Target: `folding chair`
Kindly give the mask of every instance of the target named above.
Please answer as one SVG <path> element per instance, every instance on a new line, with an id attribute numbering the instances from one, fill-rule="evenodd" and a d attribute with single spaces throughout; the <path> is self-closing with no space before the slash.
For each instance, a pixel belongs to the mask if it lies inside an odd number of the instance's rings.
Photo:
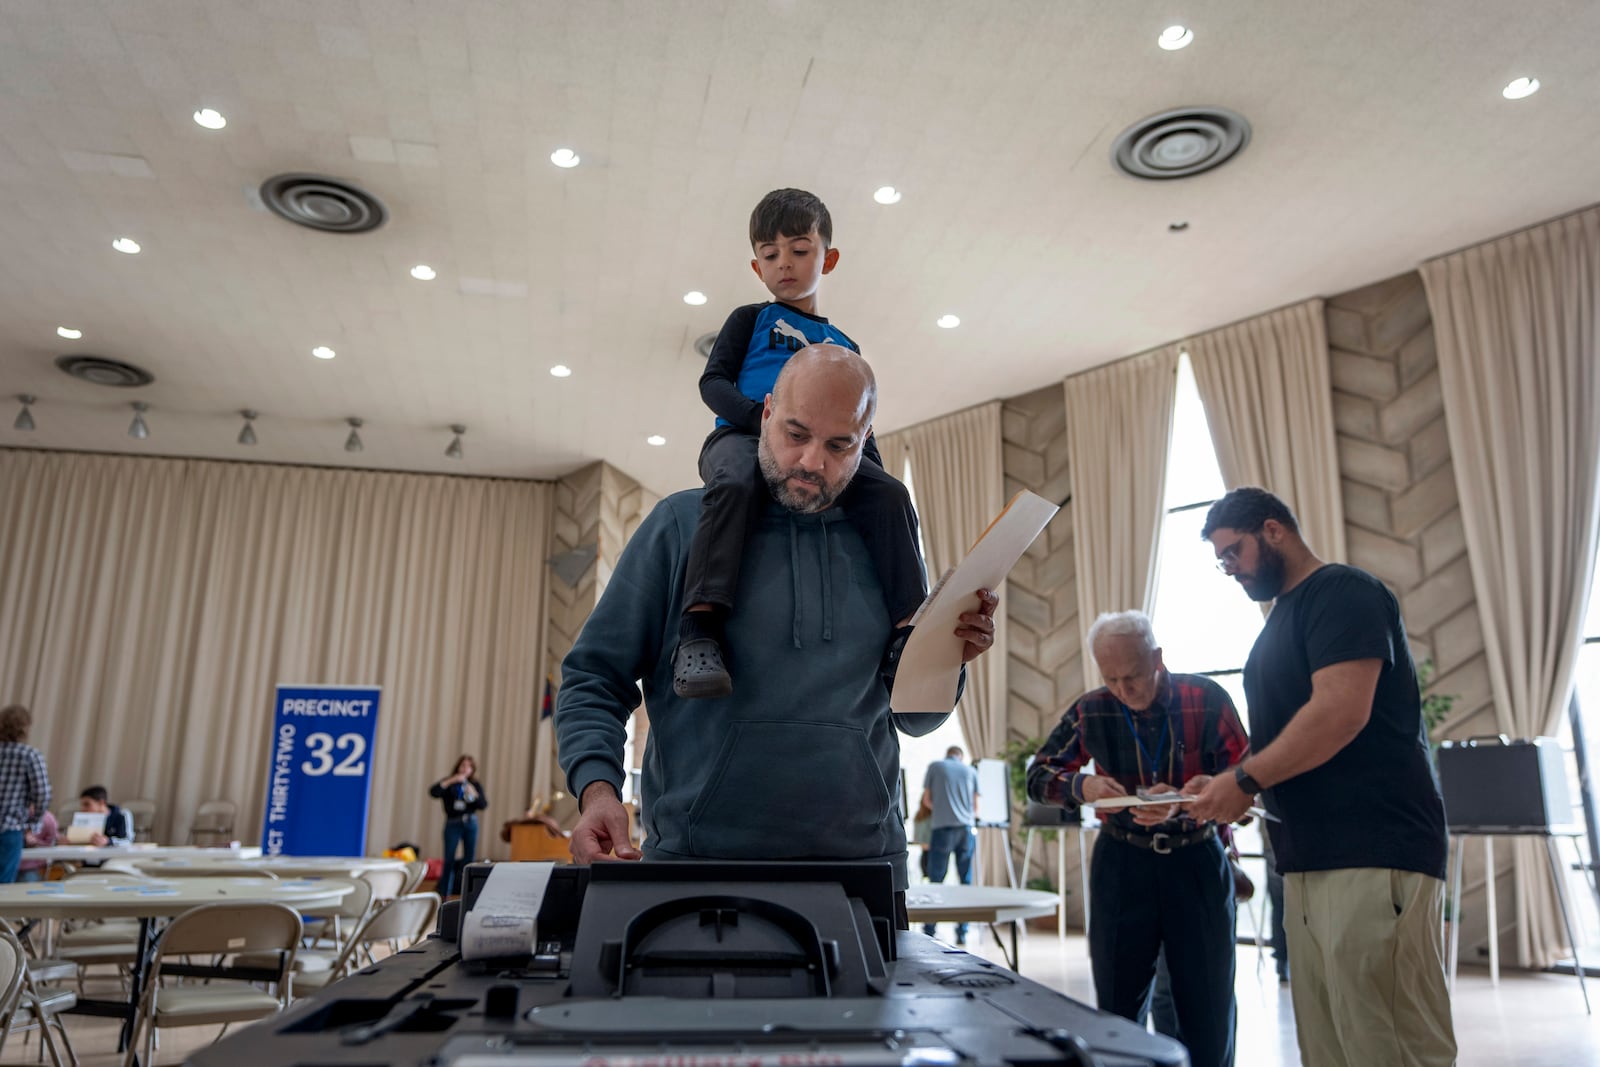
<path id="1" fill-rule="evenodd" d="M 359 933 L 373 907 L 372 885 L 360 878 L 348 881 L 352 888 L 340 901 L 335 911 L 304 921 L 302 934 L 307 943 L 297 953 L 294 963 L 295 982 L 301 982 L 303 974 L 332 970 L 337 963 L 348 941 Z M 266 967 L 272 965 L 270 954 L 251 953 L 236 955 L 233 962 L 236 966 Z"/>
<path id="2" fill-rule="evenodd" d="M 278 903 L 235 904 L 214 903 L 197 906 L 174 918 L 154 943 L 145 989 L 124 1059 L 124 1067 L 132 1067 L 139 1058 L 139 1028 L 145 1028 L 144 1065 L 153 1065 L 159 1028 L 255 1021 L 276 1014 L 289 1003 L 292 967 L 302 932 L 301 918 L 293 909 Z M 212 957 L 270 952 L 275 962 L 270 967 L 192 967 L 170 961 L 177 957 Z M 202 985 L 185 984 L 162 987 L 163 974 L 190 974 L 227 979 Z M 269 982 L 277 986 L 276 994 L 261 991 L 246 982 Z"/>
<path id="3" fill-rule="evenodd" d="M 216 799 L 202 802 L 189 829 L 188 844 L 210 846 L 225 846 L 231 843 L 236 812 L 236 804 L 227 800 Z"/>
<path id="4" fill-rule="evenodd" d="M 20 994 L 9 1012 L 0 1015 L 0 1053 L 11 1034 L 40 1028 L 43 1049 L 49 1052 L 54 1067 L 63 1067 L 63 1061 L 55 1039 L 58 1032 L 73 1067 L 79 1062 L 60 1014 L 77 1005 L 77 996 L 72 991 L 49 987 L 44 982 L 71 976 L 76 970 L 75 966 L 58 961 L 30 959 L 8 925 L 0 923 L 0 939 L 12 941 L 23 953 L 22 986 Z"/>
<path id="5" fill-rule="evenodd" d="M 398 895 L 409 895 L 417 891 L 421 884 L 425 880 L 428 866 L 426 860 L 407 861 L 405 869 L 407 877 Z"/>
<path id="6" fill-rule="evenodd" d="M 153 827 L 156 805 L 153 801 L 142 799 L 125 800 L 122 807 L 130 823 L 130 827 L 135 841 L 148 842 L 153 840 Z"/>
<path id="7" fill-rule="evenodd" d="M 326 970 L 308 971 L 298 976 L 295 983 L 297 993 L 319 990 L 343 977 L 359 966 L 359 955 L 364 951 L 371 960 L 370 946 L 377 942 L 404 943 L 408 945 L 424 936 L 432 925 L 440 903 L 440 897 L 434 893 L 420 893 L 394 899 L 376 908 L 360 929 L 353 934 L 331 967 Z"/>

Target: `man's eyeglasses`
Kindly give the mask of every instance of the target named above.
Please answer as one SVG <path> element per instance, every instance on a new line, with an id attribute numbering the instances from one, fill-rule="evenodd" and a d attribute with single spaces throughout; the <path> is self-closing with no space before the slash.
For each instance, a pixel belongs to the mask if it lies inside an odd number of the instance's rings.
<path id="1" fill-rule="evenodd" d="M 1253 535 L 1245 534 L 1218 552 L 1215 564 L 1218 570 L 1225 574 L 1230 574 L 1238 568 L 1242 551 L 1242 547 L 1246 538 Z"/>

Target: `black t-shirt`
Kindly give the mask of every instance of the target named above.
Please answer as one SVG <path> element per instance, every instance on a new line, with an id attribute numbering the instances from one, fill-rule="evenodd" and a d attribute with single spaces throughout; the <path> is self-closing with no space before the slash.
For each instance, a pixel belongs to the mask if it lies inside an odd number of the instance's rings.
<path id="1" fill-rule="evenodd" d="M 1396 597 L 1378 580 L 1357 568 L 1329 563 L 1278 598 L 1246 663 L 1244 674 L 1253 751 L 1269 745 L 1311 698 L 1313 672 L 1336 663 L 1373 658 L 1383 661 L 1369 722 L 1349 744 L 1320 766 L 1277 785 L 1264 793 L 1267 808 L 1282 821 L 1267 823 L 1280 872 L 1296 872 L 1372 867 L 1414 871 L 1442 879 L 1446 872 L 1446 838 L 1443 805 L 1422 720 L 1418 684 Z"/>

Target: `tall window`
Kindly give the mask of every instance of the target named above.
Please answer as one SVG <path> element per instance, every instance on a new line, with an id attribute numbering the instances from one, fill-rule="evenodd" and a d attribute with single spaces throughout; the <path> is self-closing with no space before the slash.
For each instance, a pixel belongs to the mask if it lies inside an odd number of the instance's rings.
<path id="1" fill-rule="evenodd" d="M 1600 560 L 1597 561 L 1584 622 L 1574 683 L 1585 746 L 1584 754 L 1591 781 L 1600 773 Z M 1569 898 L 1574 907 L 1573 920 L 1583 956 L 1591 960 L 1600 944 L 1600 914 L 1594 904 L 1596 898 L 1590 895 L 1585 878 L 1575 877 L 1569 872 L 1567 883 Z M 1571 718 L 1563 717 L 1559 733 L 1563 749 L 1575 748 Z M 1585 866 L 1594 863 L 1589 836 L 1579 840 L 1579 852 Z M 1574 803 L 1581 809 L 1581 783 L 1574 772 L 1568 778 Z M 1578 816 L 1580 820 L 1585 816 L 1580 809 Z"/>
<path id="2" fill-rule="evenodd" d="M 1157 589 L 1152 619 L 1169 671 L 1209 675 L 1230 691 L 1241 714 L 1247 714 L 1242 679 L 1243 665 L 1264 621 L 1259 607 L 1248 599 L 1236 582 L 1216 569 L 1212 548 L 1200 538 L 1206 511 L 1226 491 L 1189 359 L 1186 353 L 1180 360 L 1167 472 L 1165 509 L 1157 574 Z"/>

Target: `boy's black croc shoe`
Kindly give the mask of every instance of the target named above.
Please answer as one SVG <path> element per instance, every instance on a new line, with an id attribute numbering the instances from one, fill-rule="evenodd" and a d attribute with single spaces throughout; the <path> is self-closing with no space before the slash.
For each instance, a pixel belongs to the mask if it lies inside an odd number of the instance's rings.
<path id="1" fill-rule="evenodd" d="M 731 677 L 724 663 L 721 649 L 717 642 L 709 638 L 697 638 L 680 643 L 675 651 L 673 666 L 673 686 L 676 696 L 685 699 L 705 699 L 726 697 L 732 694 Z"/>

